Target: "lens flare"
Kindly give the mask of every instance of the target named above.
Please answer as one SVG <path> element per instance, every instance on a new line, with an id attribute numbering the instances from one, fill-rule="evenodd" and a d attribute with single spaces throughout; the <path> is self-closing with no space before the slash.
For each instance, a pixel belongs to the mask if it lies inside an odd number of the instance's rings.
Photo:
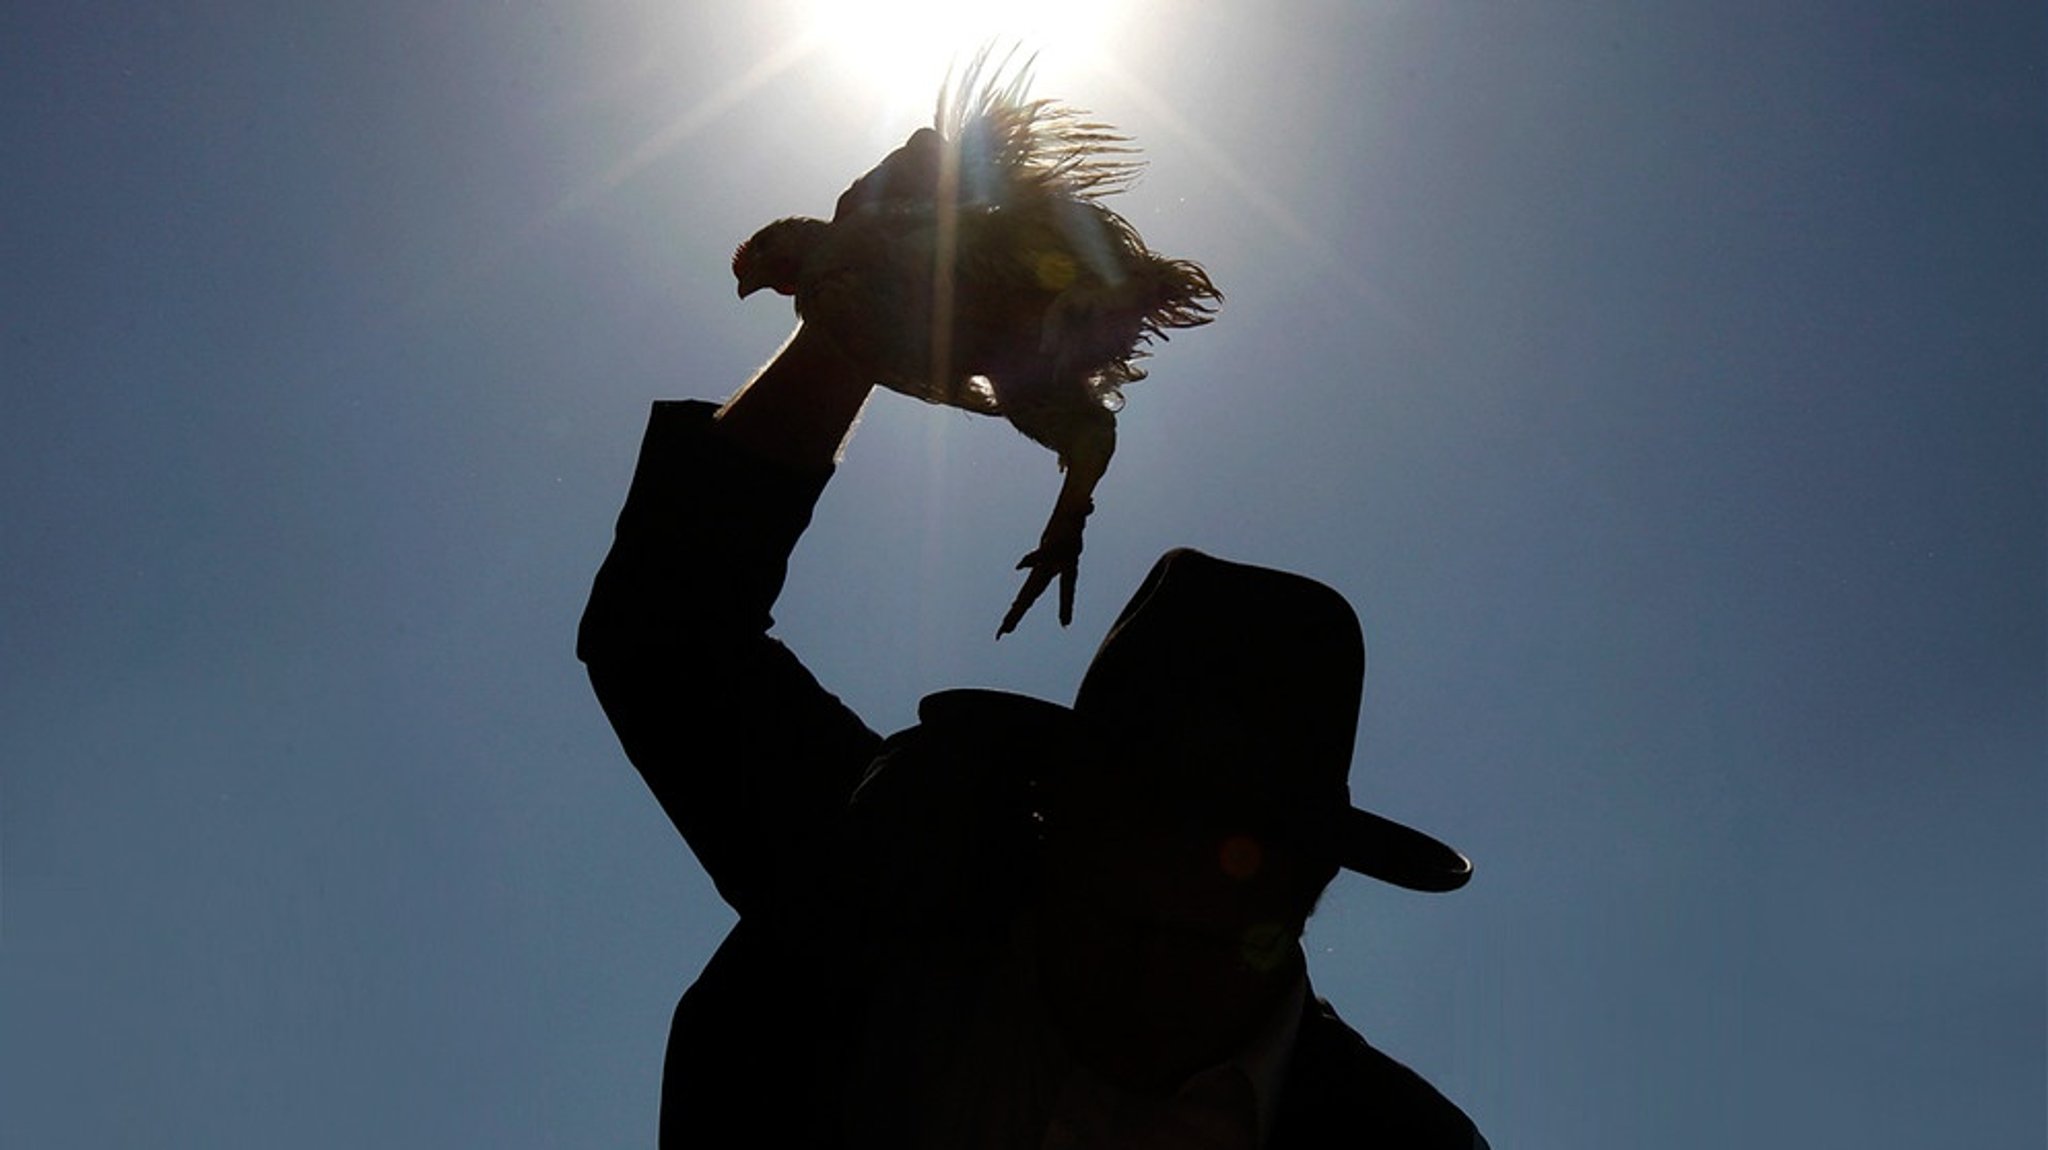
<path id="1" fill-rule="evenodd" d="M 865 78 L 892 104 L 929 104 L 948 65 L 963 62 L 984 44 L 1015 45 L 1027 53 L 1041 53 L 1046 63 L 1093 60 L 1109 34 L 1122 22 L 1125 4 L 1107 0 L 1088 3 L 1077 0 L 980 0 L 976 2 L 917 0 L 867 0 L 855 4 L 819 0 L 808 7 L 808 21 L 825 49 Z"/>

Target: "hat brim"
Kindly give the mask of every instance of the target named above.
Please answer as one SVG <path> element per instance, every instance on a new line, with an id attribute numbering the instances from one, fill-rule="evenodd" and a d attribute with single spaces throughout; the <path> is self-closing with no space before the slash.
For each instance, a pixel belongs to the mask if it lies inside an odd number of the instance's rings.
<path id="1" fill-rule="evenodd" d="M 1397 886 L 1425 893 L 1443 893 L 1460 889 L 1471 879 L 1473 867 L 1469 859 L 1445 843 L 1417 829 L 1354 806 L 1348 806 L 1294 828 L 1304 848 L 1346 869 Z M 987 740 L 1012 752 L 1031 747 L 1049 754 L 1078 747 L 1101 748 L 1104 742 L 1085 719 L 1069 707 L 1014 692 L 980 688 L 960 688 L 929 694 L 919 703 L 919 720 L 959 734 Z"/>

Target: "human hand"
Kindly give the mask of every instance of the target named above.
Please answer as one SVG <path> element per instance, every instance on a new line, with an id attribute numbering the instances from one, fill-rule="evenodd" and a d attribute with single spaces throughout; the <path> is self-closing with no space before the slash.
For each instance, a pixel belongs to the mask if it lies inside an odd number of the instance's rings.
<path id="1" fill-rule="evenodd" d="M 827 337 L 877 382 L 927 399 L 933 373 L 934 270 L 939 238 L 937 185 L 945 144 L 936 131 L 921 128 L 839 196 L 832 221 L 798 217 L 775 221 L 742 244 L 734 254 L 733 269 L 742 298 L 764 287 L 793 298 L 808 331 Z"/>
<path id="2" fill-rule="evenodd" d="M 938 188 L 943 160 L 944 141 L 933 128 L 920 128 L 872 169 L 849 186 L 836 202 L 833 223 L 840 223 L 860 214 L 875 215 L 891 212 L 903 214 L 934 210 L 938 201 Z"/>

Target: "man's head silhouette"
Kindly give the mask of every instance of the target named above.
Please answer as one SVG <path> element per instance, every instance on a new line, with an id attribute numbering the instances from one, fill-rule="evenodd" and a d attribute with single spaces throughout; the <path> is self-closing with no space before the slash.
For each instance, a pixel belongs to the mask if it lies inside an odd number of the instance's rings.
<path id="1" fill-rule="evenodd" d="M 1037 801 L 1043 826 L 1031 939 L 1047 1009 L 1079 1059 L 1130 1090 L 1162 1091 L 1242 1045 L 1301 976 L 1298 936 L 1321 891 L 1339 869 L 1351 869 L 1415 890 L 1452 891 L 1469 879 L 1470 863 L 1434 838 L 1350 805 L 1348 777 L 1364 674 L 1364 644 L 1354 612 L 1337 592 L 1311 579 L 1182 549 L 1161 558 L 1111 628 L 1069 708 L 1007 692 L 962 689 L 928 697 L 919 710 L 923 719 L 997 743 L 1034 740 L 1058 761 L 1044 764 Z"/>

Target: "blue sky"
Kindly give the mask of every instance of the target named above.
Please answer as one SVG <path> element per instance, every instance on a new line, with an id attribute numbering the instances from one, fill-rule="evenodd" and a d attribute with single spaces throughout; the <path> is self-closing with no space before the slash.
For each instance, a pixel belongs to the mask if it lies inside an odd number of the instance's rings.
<path id="1" fill-rule="evenodd" d="M 1157 553 L 1179 543 L 1321 576 L 1359 606 L 1372 662 L 1353 789 L 1363 803 L 1438 832 L 1477 860 L 1472 887 L 1441 899 L 1340 883 L 1309 934 L 1316 986 L 1372 1039 L 1440 1083 L 1503 1147 L 2039 1146 L 2048 1132 L 2048 785 L 2048 514 L 2048 42 L 2039 5 L 1470 3 L 1108 7 L 1097 43 L 1046 47 L 1039 91 L 1089 107 L 1139 139 L 1152 167 L 1120 205 L 1158 249 L 1203 260 L 1229 297 L 1218 323 L 1165 345 L 1130 399 L 1090 533 L 1074 627 L 1041 610 L 998 646 L 991 635 L 1058 482 L 1051 458 L 999 424 L 879 395 L 795 562 L 779 630 L 878 729 L 903 726 L 924 691 L 980 683 L 1066 699 L 1105 625 Z M 770 217 L 828 211 L 839 188 L 920 123 L 946 61 L 887 66 L 807 34 L 801 6 L 606 4 L 11 6 L 0 19 L 0 1142 L 8 1147 L 649 1145 L 668 1010 L 731 920 L 611 739 L 570 652 L 575 621 L 627 479 L 649 399 L 727 395 L 790 328 L 781 300 L 733 300 L 727 254 Z"/>

